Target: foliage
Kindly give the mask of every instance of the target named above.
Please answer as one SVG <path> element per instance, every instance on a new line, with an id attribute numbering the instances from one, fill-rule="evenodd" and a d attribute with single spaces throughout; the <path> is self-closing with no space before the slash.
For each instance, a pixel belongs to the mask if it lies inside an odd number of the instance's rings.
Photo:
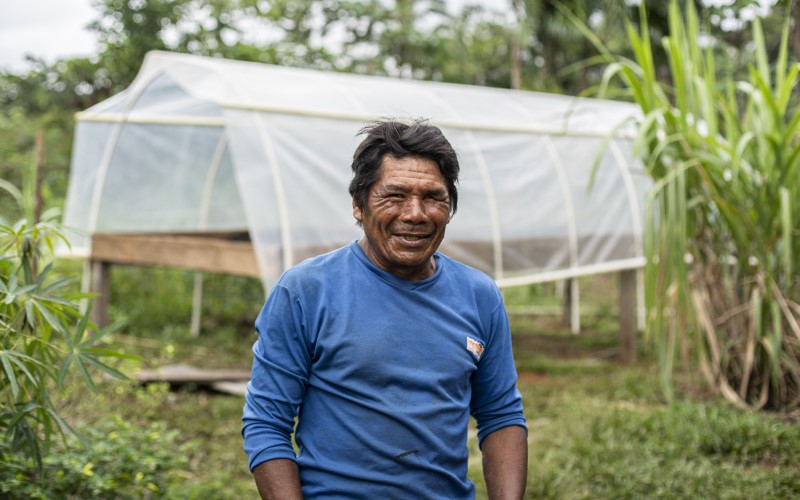
<path id="1" fill-rule="evenodd" d="M 0 224 L 0 398 L 0 427 L 6 447 L 12 452 L 32 457 L 41 470 L 44 456 L 55 434 L 72 433 L 72 429 L 60 415 L 51 396 L 52 385 L 62 388 L 68 374 L 76 370 L 88 386 L 94 389 L 94 382 L 89 370 L 95 368 L 117 378 L 126 378 L 122 373 L 100 360 L 105 357 L 125 357 L 121 354 L 104 348 L 102 342 L 111 329 L 96 330 L 88 320 L 89 312 L 81 314 L 75 301 L 81 297 L 66 290 L 70 278 L 55 279 L 52 262 L 42 268 L 43 248 L 52 249 L 54 242 L 61 238 L 53 224 L 47 221 L 34 224 L 22 220 L 12 226 Z"/>
<path id="2" fill-rule="evenodd" d="M 139 428 L 117 417 L 99 422 L 92 426 L 84 426 L 78 429 L 88 445 L 66 447 L 62 446 L 44 458 L 43 471 L 44 481 L 37 481 L 38 472 L 30 463 L 9 449 L 7 443 L 0 443 L 0 497 L 12 499 L 85 498 L 107 498 L 112 499 L 155 498 L 164 497 L 170 486 L 182 480 L 176 475 L 186 466 L 188 447 L 177 443 L 177 431 L 168 431 L 163 423 L 156 422 Z"/>
<path id="3" fill-rule="evenodd" d="M 528 490 L 528 498 L 788 498 L 796 497 L 800 487 L 796 480 L 796 470 L 800 464 L 794 450 L 800 443 L 800 432 L 796 426 L 767 415 L 741 412 L 726 405 L 680 401 L 668 406 L 660 405 L 653 397 L 656 381 L 639 370 L 617 370 L 606 373 L 541 380 L 534 385 L 523 385 L 521 389 L 528 402 L 530 451 Z M 596 390 L 601 383 L 604 390 Z"/>
<path id="4" fill-rule="evenodd" d="M 515 333 L 515 357 L 520 366 L 535 367 L 537 373 L 521 372 L 519 387 L 523 397 L 529 429 L 529 477 L 527 498 L 640 498 L 644 497 L 789 498 L 797 497 L 798 448 L 800 444 L 800 428 L 786 416 L 739 411 L 723 403 L 684 401 L 665 406 L 659 398 L 657 373 L 647 366 L 621 367 L 607 360 L 595 361 L 592 369 L 564 370 L 565 364 L 589 366 L 580 358 L 540 357 L 547 348 L 548 323 L 557 317 L 539 317 L 530 329 Z M 198 391 L 171 389 L 163 383 L 140 387 L 131 384 L 101 381 L 101 393 L 92 401 L 85 397 L 86 390 L 73 384 L 65 391 L 70 404 L 65 409 L 68 418 L 93 424 L 105 414 L 117 413 L 136 428 L 146 428 L 153 422 L 178 433 L 174 447 L 187 443 L 176 455 L 189 461 L 177 463 L 166 481 L 166 498 L 258 498 L 241 446 L 241 398 Z M 140 348 L 139 354 L 166 362 L 195 364 L 200 360 L 212 366 L 231 366 L 226 349 L 202 349 L 184 343 L 175 345 L 175 355 L 170 359 L 164 349 Z M 485 499 L 479 450 L 473 429 L 468 442 L 471 457 L 469 475 L 478 487 L 478 499 Z M 565 331 L 560 338 L 581 345 L 593 343 L 596 325 L 591 316 L 583 317 L 586 329 L 579 337 Z M 230 343 L 229 331 L 211 331 L 203 334 L 210 346 Z M 614 345 L 613 333 L 602 334 L 603 346 Z M 596 352 L 598 346 L 588 345 L 581 352 Z M 168 449 L 171 445 L 164 440 L 157 445 Z M 154 339 L 160 335 L 154 331 L 146 333 Z M 250 345 L 253 338 L 239 341 Z M 241 354 L 242 364 L 250 361 Z"/>
<path id="5" fill-rule="evenodd" d="M 144 429 L 137 434 L 145 438 L 148 428 L 158 425 L 162 439 L 150 443 L 152 454 L 172 459 L 159 462 L 170 471 L 156 483 L 165 498 L 251 498 L 257 495 L 242 446 L 241 427 L 242 398 L 200 391 L 195 387 L 172 388 L 166 383 L 152 384 L 142 387 L 134 383 L 120 383 L 104 381 L 101 386 L 101 394 L 92 402 L 86 401 L 86 389 L 73 383 L 66 389 L 70 403 L 65 409 L 69 418 L 85 422 L 87 427 L 101 427 L 110 431 L 116 430 L 104 415 L 115 414 L 132 429 Z M 196 363 L 199 355 L 213 367 L 229 361 L 221 350 L 197 350 L 187 345 L 179 345 L 175 353 L 176 357 L 168 359 L 167 353 L 144 349 L 140 351 L 143 355 L 148 352 L 162 362 Z M 213 343 L 218 344 L 227 342 L 228 332 L 212 332 Z M 140 445 L 132 444 L 130 454 L 134 457 Z M 99 462 L 112 459 L 113 454 Z M 175 439 L 165 439 L 169 434 Z M 143 485 L 139 483 L 140 492 Z"/>
<path id="6" fill-rule="evenodd" d="M 606 81 L 617 75 L 642 109 L 636 146 L 644 164 L 656 183 L 648 203 L 646 289 L 649 331 L 658 344 L 664 386 L 669 396 L 677 352 L 695 352 L 707 381 L 731 401 L 743 407 L 775 407 L 800 405 L 800 275 L 800 230 L 800 186 L 798 182 L 800 110 L 792 96 L 800 65 L 788 63 L 788 18 L 777 55 L 772 65 L 759 18 L 753 21 L 754 62 L 743 80 L 718 76 L 718 57 L 725 55 L 711 44 L 700 46 L 703 33 L 693 3 L 688 2 L 683 16 L 676 1 L 670 2 L 670 34 L 661 42 L 669 64 L 668 79 L 658 75 L 644 8 L 639 32 L 629 23 L 627 29 L 636 59 L 615 58 L 606 71 Z"/>
<path id="7" fill-rule="evenodd" d="M 139 268 L 116 266 L 112 270 L 111 317 L 123 319 L 128 326 L 122 328 L 120 332 L 143 338 L 157 339 L 160 343 L 168 343 L 175 347 L 221 349 L 238 364 L 234 356 L 241 355 L 241 350 L 236 349 L 237 344 L 247 345 L 245 352 L 249 356 L 249 348 L 252 344 L 253 322 L 263 304 L 265 297 L 262 285 L 259 279 L 213 274 L 203 274 L 203 301 L 201 311 L 200 337 L 192 338 L 188 330 L 192 311 L 192 295 L 195 273 L 181 270 L 161 268 Z M 209 336 L 213 332 L 225 332 L 224 336 L 219 335 Z"/>

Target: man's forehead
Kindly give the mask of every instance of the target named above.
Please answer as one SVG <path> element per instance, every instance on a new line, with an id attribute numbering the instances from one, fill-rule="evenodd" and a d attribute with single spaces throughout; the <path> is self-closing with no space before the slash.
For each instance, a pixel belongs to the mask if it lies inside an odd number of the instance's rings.
<path id="1" fill-rule="evenodd" d="M 398 159 L 387 155 L 381 163 L 381 174 L 378 181 L 384 185 L 396 184 L 400 185 L 417 182 L 423 182 L 427 181 L 445 184 L 446 182 L 436 163 L 431 159 L 419 157 L 406 157 Z"/>

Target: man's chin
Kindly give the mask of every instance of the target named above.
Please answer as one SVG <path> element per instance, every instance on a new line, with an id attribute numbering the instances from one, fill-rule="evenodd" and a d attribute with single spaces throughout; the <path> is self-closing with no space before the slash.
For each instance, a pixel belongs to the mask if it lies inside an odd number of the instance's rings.
<path id="1" fill-rule="evenodd" d="M 393 255 L 393 261 L 397 267 L 411 270 L 416 269 L 423 268 L 430 263 L 433 253 L 434 252 L 416 252 L 412 254 L 406 253 L 405 254 L 401 253 Z"/>

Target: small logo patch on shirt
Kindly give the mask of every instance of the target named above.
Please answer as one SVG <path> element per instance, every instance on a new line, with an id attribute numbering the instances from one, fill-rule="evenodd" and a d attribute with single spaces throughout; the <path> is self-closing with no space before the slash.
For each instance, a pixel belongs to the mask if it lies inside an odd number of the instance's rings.
<path id="1" fill-rule="evenodd" d="M 467 343 L 466 347 L 468 351 L 475 355 L 479 361 L 484 351 L 484 345 L 479 341 L 467 336 Z"/>

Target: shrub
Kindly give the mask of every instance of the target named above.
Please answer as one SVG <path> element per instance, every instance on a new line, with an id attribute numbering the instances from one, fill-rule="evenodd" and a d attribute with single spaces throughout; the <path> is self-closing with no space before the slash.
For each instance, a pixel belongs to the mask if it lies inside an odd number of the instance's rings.
<path id="1" fill-rule="evenodd" d="M 7 442 L 0 442 L 0 497 L 13 499 L 80 498 L 156 498 L 164 496 L 169 489 L 169 485 L 182 480 L 178 473 L 187 463 L 187 448 L 177 444 L 177 431 L 167 431 L 162 423 L 156 423 L 139 429 L 117 417 L 89 427 L 82 427 L 78 429 L 85 442 L 85 446 L 75 442 L 70 446 L 59 445 L 44 458 L 41 472 L 22 456 L 12 451 Z M 37 481 L 41 473 L 44 480 Z"/>
<path id="2" fill-rule="evenodd" d="M 83 296 L 67 290 L 71 278 L 54 278 L 53 263 L 43 265 L 48 249 L 51 255 L 54 242 L 61 238 L 55 225 L 47 221 L 31 224 L 23 220 L 11 226 L 0 220 L 0 402 L 0 432 L 5 453 L 17 453 L 33 460 L 43 473 L 43 457 L 51 444 L 54 436 L 72 434 L 73 430 L 59 414 L 51 396 L 51 388 L 61 387 L 69 374 L 76 370 L 88 386 L 95 387 L 89 370 L 98 369 L 114 377 L 125 378 L 124 374 L 100 360 L 107 357 L 131 357 L 103 348 L 101 342 L 113 327 L 97 331 L 89 319 L 89 310 L 82 314 L 75 301 Z"/>

